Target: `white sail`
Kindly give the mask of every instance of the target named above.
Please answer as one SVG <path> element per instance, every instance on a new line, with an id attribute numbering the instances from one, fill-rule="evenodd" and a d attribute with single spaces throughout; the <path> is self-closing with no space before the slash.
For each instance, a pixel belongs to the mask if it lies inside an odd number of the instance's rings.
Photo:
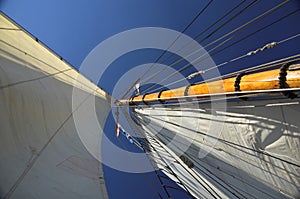
<path id="1" fill-rule="evenodd" d="M 299 140 L 300 128 L 299 114 L 300 110 L 299 98 L 289 99 L 279 93 L 274 96 L 266 95 L 263 99 L 259 98 L 250 99 L 246 101 L 238 99 L 233 101 L 212 103 L 193 103 L 189 102 L 178 104 L 163 105 L 159 104 L 150 106 L 140 105 L 134 111 L 137 119 L 147 135 L 161 142 L 170 150 L 176 154 L 177 158 L 184 157 L 194 164 L 189 168 L 191 173 L 195 173 L 200 177 L 209 181 L 206 185 L 199 180 L 194 179 L 180 171 L 181 166 L 172 165 L 178 170 L 177 174 L 186 184 L 195 197 L 201 197 L 203 191 L 199 187 L 211 187 L 215 192 L 211 193 L 210 197 L 222 198 L 226 197 L 235 198 L 299 198 L 300 172 L 299 168 L 300 162 Z"/>
<path id="2" fill-rule="evenodd" d="M 73 68 L 31 36 L 4 16 L 0 15 L 1 28 L 0 33 L 0 198 L 100 198 L 108 198 L 101 164 L 85 149 L 76 132 L 73 116 L 72 101 L 72 93 L 75 86 L 78 91 L 95 97 L 96 108 L 99 113 L 99 121 L 103 127 L 110 108 L 109 104 L 110 98 L 106 93 L 80 74 Z M 80 83 L 75 79 L 80 76 Z"/>

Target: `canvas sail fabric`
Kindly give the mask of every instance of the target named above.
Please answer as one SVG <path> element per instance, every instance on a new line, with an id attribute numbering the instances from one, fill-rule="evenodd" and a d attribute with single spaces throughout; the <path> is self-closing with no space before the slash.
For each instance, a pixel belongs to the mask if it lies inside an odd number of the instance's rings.
<path id="1" fill-rule="evenodd" d="M 154 136 L 163 143 L 179 157 L 183 155 L 192 161 L 195 166 L 190 169 L 210 182 L 220 191 L 228 197 L 233 198 L 299 198 L 300 177 L 300 151 L 299 147 L 300 125 L 299 115 L 300 109 L 299 98 L 292 100 L 284 97 L 280 93 L 272 98 L 256 98 L 247 101 L 235 100 L 228 101 L 225 106 L 214 105 L 214 111 L 210 103 L 204 103 L 191 106 L 187 105 L 175 106 L 144 106 L 134 110 L 136 116 L 148 134 Z M 200 184 L 191 179 L 186 179 L 187 186 L 193 191 L 195 197 L 199 197 L 202 193 L 195 191 Z M 179 171 L 177 175 L 184 179 L 187 176 Z"/>
<path id="2" fill-rule="evenodd" d="M 100 122 L 103 126 L 110 109 L 109 103 L 110 99 L 106 93 L 80 74 L 56 55 L 4 16 L 0 14 L 0 23 L 2 28 L 0 32 L 0 138 L 0 198 L 108 198 L 101 164 L 90 155 L 81 142 L 77 133 L 72 114 L 72 93 L 74 86 L 81 92 L 95 97 L 95 101 Z M 75 83 L 77 76 L 82 76 L 80 85 Z"/>

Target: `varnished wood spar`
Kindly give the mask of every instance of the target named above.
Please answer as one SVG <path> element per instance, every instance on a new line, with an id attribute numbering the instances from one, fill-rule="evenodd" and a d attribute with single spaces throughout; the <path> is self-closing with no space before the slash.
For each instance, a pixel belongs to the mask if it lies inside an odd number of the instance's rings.
<path id="1" fill-rule="evenodd" d="M 193 85 L 188 88 L 187 95 L 185 95 L 185 91 L 187 87 L 181 87 L 177 89 L 162 91 L 159 98 L 159 92 L 154 93 L 145 95 L 146 96 L 140 95 L 135 97 L 128 100 L 121 100 L 120 103 L 123 104 L 131 102 L 138 103 L 144 102 L 146 103 L 159 101 L 159 100 L 166 101 L 180 97 L 187 96 L 211 94 L 236 92 L 234 85 L 236 80 L 236 77 L 230 78 L 210 82 Z M 278 76 L 279 78 L 280 69 L 272 70 L 253 74 L 243 75 L 239 84 L 241 91 L 249 91 L 266 90 L 279 89 Z M 300 88 L 300 69 L 297 70 L 287 71 L 286 82 L 290 88 Z"/>

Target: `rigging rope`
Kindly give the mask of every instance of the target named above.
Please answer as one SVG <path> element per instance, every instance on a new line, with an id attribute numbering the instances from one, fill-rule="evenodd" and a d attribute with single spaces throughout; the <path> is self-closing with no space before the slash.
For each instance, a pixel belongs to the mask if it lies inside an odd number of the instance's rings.
<path id="1" fill-rule="evenodd" d="M 242 1 L 233 8 L 226 13 L 221 17 L 209 26 L 204 30 L 202 31 L 193 38 L 195 40 L 205 33 L 206 32 L 211 28 L 230 14 L 236 9 L 241 6 L 245 1 L 246 3 L 246 0 L 244 0 Z M 191 40 L 190 42 L 188 42 L 184 45 L 178 50 L 175 52 L 177 53 L 179 52 L 186 47 L 191 44 Z M 164 63 L 172 57 L 175 55 L 173 54 L 172 54 L 169 56 L 160 63 Z M 212 33 L 209 34 L 212 35 Z"/>
<path id="2" fill-rule="evenodd" d="M 241 191 L 245 192 L 239 188 L 226 182 L 222 179 L 216 175 L 206 167 L 202 166 L 210 175 L 203 171 L 199 166 L 195 165 L 199 170 L 210 178 L 225 189 L 238 198 L 240 198 L 237 194 L 230 190 L 215 179 L 212 176 L 219 179 L 220 181 L 245 198 L 246 198 L 240 191 Z M 264 191 L 263 191 L 239 178 L 238 177 L 238 176 L 233 174 L 229 174 L 223 170 L 215 166 L 211 165 L 210 164 L 210 163 L 203 161 L 203 158 L 197 159 L 187 153 L 185 153 L 185 151 L 182 151 L 179 147 L 174 144 L 174 145 L 178 150 L 184 152 L 184 154 L 191 159 L 196 163 L 200 165 L 199 161 L 203 162 L 214 168 L 219 170 L 221 172 L 234 178 L 243 183 L 253 187 L 255 189 L 268 195 L 270 195 Z M 169 136 L 161 134 L 158 135 L 161 136 L 168 140 L 169 137 L 169 140 L 175 141 L 181 144 L 185 144 L 182 142 L 177 141 L 179 140 L 172 140 Z M 197 148 L 192 146 L 190 148 L 196 151 L 196 153 L 199 152 Z M 200 143 L 205 145 L 208 146 L 207 144 L 200 142 Z M 213 156 L 209 156 L 212 158 L 218 159 Z M 249 195 L 251 195 L 251 193 L 246 192 Z M 186 137 L 189 139 L 191 137 L 183 136 Z M 151 116 L 149 116 L 153 118 L 155 117 Z M 230 154 L 232 153 L 226 152 Z M 224 149 L 221 150 L 225 151 Z M 239 191 L 237 189 L 241 190 Z M 209 153 L 208 156 L 210 155 Z M 235 187 L 234 189 L 233 186 Z"/>
<path id="3" fill-rule="evenodd" d="M 271 195 L 257 187 L 254 186 L 246 182 L 241 179 L 236 177 L 232 174 L 228 174 L 228 173 L 222 170 L 220 170 L 220 168 L 215 167 L 211 165 L 209 166 L 211 166 L 219 170 L 219 171 L 231 176 L 235 178 L 243 183 L 248 185 L 248 186 L 252 187 L 257 190 L 267 195 L 271 196 Z M 245 196 L 244 196 L 238 191 L 230 185 L 225 182 L 217 176 L 212 173 L 206 167 L 205 169 L 209 172 L 215 177 L 217 178 L 225 184 L 230 187 L 234 190 L 241 195 L 246 198 Z M 222 185 L 217 181 L 207 174 L 206 175 L 208 176 L 213 179 L 213 180 L 219 184 L 224 188 L 234 195 L 239 198 L 236 194 L 227 188 Z M 195 162 L 199 164 L 197 160 L 188 154 L 186 153 L 184 153 L 186 156 L 194 160 L 194 162 Z M 179 151 L 183 151 L 179 148 L 174 144 L 174 145 Z M 149 115 L 149 117 L 156 119 L 160 120 L 159 119 L 154 117 Z M 151 128 L 158 133 L 160 132 L 156 131 L 158 130 Z M 160 134 L 159 135 L 165 138 L 164 135 Z M 196 167 L 201 171 L 201 169 L 197 166 Z M 251 195 L 251 193 L 245 192 L 246 193 Z M 197 172 L 196 171 L 196 175 L 199 176 Z M 266 181 L 265 181 L 266 183 L 272 185 Z M 239 191 L 243 191 L 243 192 L 245 191 L 241 190 Z M 231 146 L 234 148 L 236 147 Z M 204 174 L 205 172 L 202 171 Z M 238 187 L 235 188 L 239 189 Z M 170 122 L 169 122 L 170 124 L 172 123 Z M 222 150 L 224 151 L 223 148 Z M 172 124 L 174 124 L 173 122 Z M 179 142 L 178 140 L 177 142 Z M 166 144 L 165 142 L 164 144 Z M 183 144 L 182 142 L 181 144 Z M 250 155 L 252 155 L 251 153 Z"/>
<path id="4" fill-rule="evenodd" d="M 198 180 L 200 179 L 198 179 L 193 175 L 192 175 L 190 171 L 189 171 L 184 167 L 183 167 L 187 173 L 188 173 L 202 186 L 209 194 L 215 198 L 216 198 L 217 195 L 220 199 L 221 198 L 214 190 L 207 182 L 203 181 L 205 184 L 204 186 L 203 183 Z M 153 138 L 151 139 L 156 139 L 152 137 L 154 136 L 152 135 L 151 135 L 148 133 L 149 136 Z M 153 129 L 155 131 L 157 130 L 149 126 L 148 127 Z M 214 194 L 210 191 L 212 191 L 216 194 Z M 198 174 L 197 177 L 199 177 Z"/>
<path id="5" fill-rule="evenodd" d="M 202 161 L 203 162 L 216 169 L 217 169 L 224 174 L 225 174 L 234 178 L 244 184 L 251 187 L 256 190 L 265 194 L 271 197 L 273 196 L 259 187 L 257 187 L 249 183 L 242 178 L 238 176 L 223 170 L 218 167 L 215 166 L 210 164 L 210 163 Z M 242 192 L 255 198 L 255 197 L 251 192 L 247 192 L 243 190 L 241 190 L 241 188 L 235 185 L 228 184 L 224 182 L 224 181 L 211 171 L 205 167 L 201 165 L 197 162 L 199 165 L 198 167 L 196 164 L 196 166 L 201 172 L 200 166 L 208 171 L 212 175 L 217 178 L 228 186 L 232 188 L 231 189 L 235 190 L 237 193 L 243 196 L 243 198 L 247 198 L 246 196 L 241 193 Z M 196 162 L 197 160 L 193 157 L 188 155 L 188 157 L 195 161 Z M 236 194 L 232 193 L 234 195 L 239 198 Z M 270 185 L 272 185 L 266 181 L 265 182 Z M 207 174 L 206 174 L 206 175 L 210 176 Z M 202 172 L 204 173 L 203 170 Z"/>
<path id="6" fill-rule="evenodd" d="M 299 34 L 297 34 L 293 36 L 290 37 L 278 42 L 277 44 L 280 44 L 288 41 L 300 36 L 300 32 Z"/>
<path id="7" fill-rule="evenodd" d="M 131 123 L 134 123 L 130 120 L 129 115 L 128 113 L 123 110 L 123 108 L 121 108 L 121 110 L 123 113 L 125 117 L 125 118 L 129 124 L 132 131 L 133 131 L 134 133 L 135 129 L 137 134 L 138 130 L 136 130 L 137 127 L 133 124 Z M 161 184 L 162 185 L 165 192 L 169 198 L 171 197 L 169 192 L 168 191 L 166 186 L 160 178 L 160 177 L 157 171 L 154 167 L 154 166 L 151 162 L 149 158 L 149 161 L 153 168 Z M 188 194 L 194 198 L 186 187 L 177 176 L 174 172 L 174 174 L 171 174 L 179 180 L 180 184 L 184 187 L 187 194 Z M 143 144 L 142 147 L 146 153 L 146 149 L 145 151 Z M 161 161 L 165 162 L 164 160 Z M 174 180 L 169 179 L 172 181 Z M 174 182 L 177 184 L 175 181 Z"/>
<path id="8" fill-rule="evenodd" d="M 253 24 L 253 23 L 258 21 L 264 18 L 273 12 L 277 10 L 289 2 L 291 0 L 287 0 L 283 2 L 265 12 L 251 20 L 238 27 L 231 31 L 225 34 L 224 35 L 205 46 L 203 47 L 205 48 L 212 45 L 221 40 L 232 34 L 244 29 L 245 28 L 249 25 Z M 156 84 L 159 84 L 173 76 L 183 70 L 187 68 L 191 65 L 195 63 L 195 61 L 197 61 L 205 55 L 202 55 L 194 60 L 192 63 L 188 63 L 188 64 L 182 67 L 177 71 L 176 71 L 159 82 Z M 178 63 L 178 61 L 181 61 L 193 55 L 198 52 L 200 51 L 198 50 L 195 51 L 187 56 L 178 60 L 177 60 L 170 65 L 170 67 Z M 144 92 L 150 92 L 148 91 L 156 85 L 153 85 L 144 90 Z M 219 44 L 219 46 L 222 45 L 232 38 L 230 38 L 226 40 L 222 42 L 224 43 Z M 206 54 L 211 51 L 211 50 L 206 53 Z"/>
<path id="9" fill-rule="evenodd" d="M 251 33 L 240 39 L 225 47 L 211 54 L 211 56 L 212 56 L 216 55 L 225 50 L 242 41 L 249 38 L 250 37 L 267 28 L 282 20 L 299 11 L 300 9 L 300 8 L 292 12 L 287 14 L 288 15 L 283 16 L 269 24 Z M 202 61 L 204 60 L 199 60 Z"/>
<path id="10" fill-rule="evenodd" d="M 282 40 L 278 42 L 272 42 L 254 51 L 251 51 L 245 54 L 222 63 L 208 69 L 200 71 L 194 73 L 189 75 L 187 78 L 190 79 L 191 79 L 197 76 L 214 69 L 218 68 L 222 66 L 233 62 L 244 58 L 249 56 L 254 55 L 267 49 L 273 48 L 274 47 L 278 45 L 296 38 L 300 36 L 300 33 L 293 36 L 291 36 Z M 178 80 L 177 80 L 169 84 L 164 85 L 164 87 L 165 87 L 173 85 L 182 81 L 186 80 L 186 78 L 183 78 Z M 164 88 L 161 86 L 157 88 L 152 90 L 152 92 L 156 91 L 162 88 Z M 240 73 L 245 71 L 241 70 L 234 73 Z M 249 71 L 250 67 L 246 70 Z M 211 80 L 205 80 L 207 82 Z M 198 84 L 198 83 L 199 82 L 195 83 Z M 145 92 L 147 91 L 146 89 Z"/>
<path id="11" fill-rule="evenodd" d="M 181 32 L 176 38 L 168 47 L 154 62 L 147 71 L 144 72 L 136 81 L 143 78 L 154 66 L 164 55 L 174 44 L 183 34 L 183 33 L 187 31 L 196 20 L 206 11 L 209 6 L 213 1 L 214 0 L 210 0 L 198 13 L 192 20 Z M 129 88 L 123 96 L 126 96 L 129 92 L 131 88 Z M 123 98 L 124 97 L 120 98 L 123 99 Z"/>
<path id="12" fill-rule="evenodd" d="M 200 43 L 206 40 L 214 34 L 232 20 L 237 17 L 255 4 L 258 0 L 255 0 L 246 7 L 239 12 L 224 23 L 217 28 L 207 36 L 205 38 L 198 42 L 199 43 Z M 231 13 L 243 3 L 245 2 L 243 1 L 236 6 L 220 18 L 214 23 L 209 26 L 209 27 L 200 33 L 195 37 L 193 38 L 196 39 L 200 37 L 200 36 L 216 24 L 227 16 Z M 143 83 L 147 83 L 148 82 L 156 76 L 167 69 L 168 66 L 165 66 L 165 67 L 154 74 L 146 79 Z M 177 53 L 179 52 L 188 45 L 189 45 L 191 41 L 185 45 L 175 52 Z M 175 55 L 173 54 L 172 54 L 164 60 L 161 62 L 164 63 L 168 60 Z M 175 64 L 179 63 L 182 59 L 179 59 L 175 61 Z M 175 65 L 174 64 L 174 62 L 171 64 Z M 178 62 L 176 62 L 176 61 L 180 61 Z"/>
<path id="13" fill-rule="evenodd" d="M 202 13 L 204 13 L 204 12 L 212 2 L 214 0 L 210 0 L 202 10 L 200 10 L 200 11 L 193 19 L 184 29 L 178 36 L 170 45 L 157 59 L 147 71 L 139 78 L 142 79 L 151 69 L 151 67 L 153 67 L 161 58 L 174 44 L 183 34 L 188 28 L 190 28 L 191 25 L 199 18 Z"/>
<path id="14" fill-rule="evenodd" d="M 284 64 L 288 62 L 300 61 L 300 54 L 298 54 L 285 58 L 283 58 L 279 60 L 273 61 L 263 64 L 257 66 L 249 67 L 251 68 L 242 69 L 238 71 L 233 72 L 222 76 L 222 78 L 228 78 L 236 75 L 240 73 L 247 73 L 254 72 L 271 68 L 273 68 L 280 65 Z M 199 84 L 201 83 L 208 82 L 219 79 L 219 77 L 215 77 L 210 79 L 197 82 L 194 84 Z M 272 65 L 269 65 L 270 64 Z"/>
<path id="15" fill-rule="evenodd" d="M 157 194 L 161 199 L 163 198 L 159 192 L 159 191 L 155 186 L 151 179 L 150 179 L 148 175 L 142 172 L 143 175 L 147 182 L 150 186 L 153 191 L 157 193 Z M 128 147 L 124 144 L 122 140 L 117 138 L 118 142 L 122 145 L 125 150 L 129 151 Z M 128 156 L 131 158 L 132 161 L 134 159 L 136 161 L 133 157 L 132 159 L 132 156 Z M 139 165 L 138 163 L 137 165 Z"/>
<path id="16" fill-rule="evenodd" d="M 204 186 L 201 182 L 197 181 L 199 182 L 201 186 L 205 187 L 205 185 L 209 187 L 214 193 L 216 195 L 221 198 L 214 190 L 211 186 L 206 183 L 205 184 Z M 162 134 L 158 134 L 161 133 L 157 130 L 153 128 L 152 128 L 156 133 L 156 134 L 165 138 Z M 195 173 L 200 179 L 204 177 L 202 176 L 200 176 L 196 171 Z M 178 151 L 182 151 L 180 148 L 175 145 L 174 146 L 178 149 L 180 150 Z M 212 196 L 214 196 L 209 190 L 205 188 Z M 189 156 L 187 155 L 189 154 L 186 154 L 183 150 L 184 154 L 185 155 Z M 163 143 L 163 144 L 167 145 L 166 143 L 162 141 Z M 229 192 L 231 191 L 229 190 L 228 190 Z M 149 128 L 151 128 L 150 126 Z M 234 193 L 233 195 L 235 195 Z"/>
<path id="17" fill-rule="evenodd" d="M 250 34 L 249 34 L 242 38 L 237 41 L 236 41 L 222 49 L 216 52 L 211 54 L 211 56 L 215 55 L 236 44 L 248 38 L 265 29 L 278 22 L 282 20 L 299 11 L 300 9 L 300 8 L 282 17 L 267 25 L 261 28 Z M 283 40 L 282 41 L 277 43 L 277 44 L 281 44 L 281 42 L 285 42 L 287 41 Z M 200 75 L 201 74 L 205 73 L 203 71 L 199 71 Z M 287 38 L 287 40 L 293 39 L 291 38 Z M 236 61 L 234 58 L 232 61 Z M 199 60 L 202 61 L 204 60 Z M 200 62 L 195 62 L 198 63 Z M 206 59 L 205 57 L 204 59 Z"/>
<path id="18" fill-rule="evenodd" d="M 241 180 L 242 179 L 237 178 L 236 179 L 241 181 L 246 184 L 261 192 L 262 192 L 270 196 L 268 193 L 248 183 Z M 166 122 L 177 127 L 179 126 L 179 125 L 172 122 L 167 121 L 163 121 L 162 119 L 155 117 L 152 116 L 154 115 L 149 115 L 147 116 L 158 120 L 159 120 L 163 122 Z M 190 156 L 186 153 L 184 154 L 188 156 L 188 157 L 192 159 L 196 162 L 198 163 L 198 161 L 194 159 L 194 158 Z M 181 127 L 195 132 L 197 132 L 196 131 L 189 128 Z M 232 146 L 226 142 L 223 143 L 225 144 L 234 148 L 236 147 Z M 268 161 L 264 159 L 262 160 L 266 162 L 269 163 L 273 164 L 271 163 L 273 162 L 267 162 Z M 174 144 L 172 144 L 176 147 L 181 151 L 183 151 Z M 252 155 L 254 154 L 249 153 L 249 155 L 256 157 L 256 156 Z M 226 173 L 218 168 L 217 168 L 219 171 Z M 267 181 L 264 182 L 268 184 L 272 185 Z M 159 135 L 163 137 L 165 136 L 161 134 L 160 134 Z M 182 143 L 177 140 L 178 143 L 185 144 L 183 143 Z M 153 130 L 159 133 L 156 129 Z M 277 187 L 279 191 L 281 189 Z M 201 142 L 201 141 L 199 142 L 203 144 L 205 144 Z M 260 164 L 260 162 L 258 162 L 256 163 Z M 292 183 L 292 181 L 290 181 L 288 182 Z M 197 150 L 195 147 L 194 150 Z M 225 173 L 228 175 L 231 175 L 229 174 Z M 215 138 L 218 139 L 219 141 L 219 138 Z M 280 169 L 284 169 L 284 166 L 283 168 Z M 248 174 L 251 175 L 251 174 L 252 173 Z M 166 139 L 168 140 L 167 137 Z M 204 134 L 203 132 L 202 134 Z M 239 150 L 238 148 L 237 150 Z M 212 166 L 211 164 L 210 166 Z M 273 184 L 272 186 L 274 186 Z"/>
<path id="19" fill-rule="evenodd" d="M 230 154 L 234 156 L 234 157 L 246 162 L 250 164 L 254 163 L 255 164 L 261 164 L 261 161 L 252 160 L 246 157 L 243 157 L 247 159 L 243 160 L 242 157 L 244 156 L 239 157 L 237 153 L 235 153 L 231 152 Z M 286 174 L 286 169 L 285 167 L 281 167 L 274 165 L 273 165 L 276 170 L 277 173 Z M 198 140 L 199 143 L 204 145 L 208 147 L 212 147 L 215 145 L 210 145 L 200 140 Z M 292 174 L 295 178 L 299 178 L 300 176 L 295 173 L 290 173 L 291 176 Z M 197 152 L 199 152 L 197 148 L 193 146 L 190 147 L 190 148 Z M 191 138 L 186 135 L 183 134 L 179 135 L 185 138 L 189 139 Z M 182 142 L 177 141 L 179 140 L 173 140 L 171 141 L 175 141 L 181 144 L 185 144 Z M 247 154 L 253 157 L 257 157 L 255 155 L 248 153 Z M 229 153 L 230 152 L 223 149 L 220 149 L 221 150 L 227 153 Z M 216 157 L 212 156 L 211 157 L 216 159 L 219 160 Z M 262 170 L 267 171 L 269 170 L 262 168 Z M 288 181 L 287 182 L 292 183 L 294 182 L 290 181 L 286 180 Z M 171 137 L 165 136 L 168 137 L 169 139 L 173 139 Z M 233 148 L 237 148 L 232 146 L 231 146 Z M 209 153 L 206 155 L 210 155 Z M 220 150 L 219 149 L 215 149 L 218 150 Z M 207 161 L 206 163 L 208 164 Z M 153 116 L 152 114 L 151 116 Z M 247 162 L 248 161 L 250 162 Z"/>

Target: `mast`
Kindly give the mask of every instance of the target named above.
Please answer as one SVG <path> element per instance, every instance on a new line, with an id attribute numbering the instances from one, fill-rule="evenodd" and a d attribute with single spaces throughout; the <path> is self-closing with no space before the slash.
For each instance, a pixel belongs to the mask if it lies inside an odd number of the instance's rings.
<path id="1" fill-rule="evenodd" d="M 140 103 L 161 102 L 171 101 L 177 100 L 180 98 L 187 98 L 195 96 L 198 97 L 214 94 L 237 94 L 249 91 L 268 91 L 272 90 L 300 88 L 300 64 L 290 64 L 288 63 L 283 65 L 280 69 L 277 69 L 250 74 L 245 74 L 241 73 L 234 77 L 208 82 L 206 82 L 194 85 L 190 85 L 170 90 L 162 90 L 162 91 L 149 94 L 146 94 L 133 97 L 127 100 L 120 100 L 120 104 L 135 103 Z M 291 98 L 294 96 L 290 96 Z"/>

